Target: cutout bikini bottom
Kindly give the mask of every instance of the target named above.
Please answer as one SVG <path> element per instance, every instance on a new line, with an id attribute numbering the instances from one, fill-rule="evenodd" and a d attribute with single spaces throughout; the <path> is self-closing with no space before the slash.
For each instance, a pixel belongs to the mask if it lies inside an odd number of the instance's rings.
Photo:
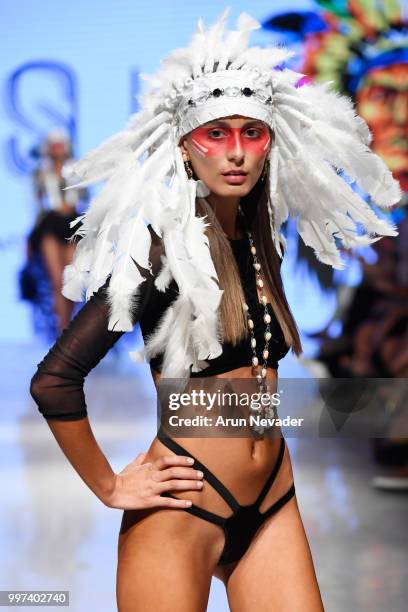
<path id="1" fill-rule="evenodd" d="M 223 565 L 237 561 L 242 557 L 248 548 L 256 532 L 265 520 L 275 513 L 295 495 L 295 489 L 294 485 L 264 512 L 260 512 L 259 508 L 276 478 L 282 463 L 285 449 L 285 440 L 282 436 L 278 457 L 272 470 L 265 484 L 255 502 L 249 505 L 240 505 L 231 493 L 214 474 L 188 451 L 172 439 L 166 436 L 160 428 L 156 436 L 165 446 L 178 455 L 184 455 L 194 458 L 194 468 L 202 471 L 207 482 L 214 488 L 230 507 L 233 511 L 232 515 L 226 518 L 202 508 L 194 504 L 183 510 L 223 528 L 225 537 L 225 544 L 219 560 L 218 565 Z M 163 492 L 163 496 L 175 498 L 171 493 Z"/>

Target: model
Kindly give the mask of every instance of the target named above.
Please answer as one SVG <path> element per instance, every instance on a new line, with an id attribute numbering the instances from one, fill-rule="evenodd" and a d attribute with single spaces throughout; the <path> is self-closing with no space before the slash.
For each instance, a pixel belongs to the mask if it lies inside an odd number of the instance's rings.
<path id="1" fill-rule="evenodd" d="M 302 351 L 299 336 L 282 287 L 280 265 L 286 243 L 279 230 L 289 214 L 298 215 L 298 231 L 322 262 L 341 268 L 336 239 L 349 247 L 372 242 L 383 235 L 396 235 L 396 229 L 379 217 L 349 185 L 354 180 L 384 209 L 400 200 L 400 189 L 383 162 L 369 150 L 370 134 L 365 122 L 355 114 L 351 101 L 331 91 L 327 84 L 301 84 L 302 75 L 282 66 L 292 53 L 283 47 L 248 48 L 249 34 L 260 25 L 247 14 L 240 15 L 236 31 L 225 30 L 226 10 L 208 32 L 200 21 L 189 48 L 175 50 L 151 79 L 151 89 L 141 98 L 142 110 L 131 119 L 127 128 L 76 163 L 77 186 L 103 180 L 107 182 L 85 214 L 73 263 L 65 269 L 64 295 L 78 301 L 85 295 L 87 302 L 41 363 L 31 382 L 31 392 L 66 457 L 91 489 L 107 507 L 124 509 L 118 548 L 117 597 L 119 612 L 142 610 L 197 612 L 206 609 L 212 575 L 224 581 L 231 611 L 269 610 L 318 612 L 323 608 L 312 559 L 296 499 L 289 453 L 284 438 L 256 425 L 246 437 L 185 437 L 174 440 L 162 426 L 148 449 L 116 475 L 93 437 L 83 391 L 84 378 L 126 330 L 139 321 L 145 344 L 142 354 L 132 353 L 133 359 L 148 358 L 157 389 L 165 381 L 173 381 L 178 390 L 203 382 L 252 380 L 257 389 L 276 391 L 278 362 L 290 349 L 297 355 Z"/>
<path id="2" fill-rule="evenodd" d="M 28 238 L 28 258 L 32 256 L 34 252 L 39 252 L 51 286 L 53 302 L 59 333 L 68 325 L 72 313 L 73 303 L 61 294 L 64 267 L 71 263 L 76 246 L 69 239 L 74 231 L 70 225 L 78 216 L 77 206 L 79 201 L 86 199 L 86 189 L 65 189 L 69 183 L 64 175 L 72 161 L 72 150 L 70 138 L 62 129 L 50 131 L 40 147 L 40 163 L 34 174 L 34 188 L 37 205 L 37 212 L 35 225 Z"/>

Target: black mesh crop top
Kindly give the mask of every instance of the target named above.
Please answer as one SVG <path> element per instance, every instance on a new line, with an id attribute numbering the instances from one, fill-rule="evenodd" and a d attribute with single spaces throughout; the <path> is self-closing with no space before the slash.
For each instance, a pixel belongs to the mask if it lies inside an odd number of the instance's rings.
<path id="1" fill-rule="evenodd" d="M 30 392 L 43 416 L 48 419 L 77 420 L 88 416 L 83 387 L 85 378 L 123 334 L 123 332 L 108 331 L 109 308 L 106 297 L 106 290 L 110 279 L 90 298 L 62 333 L 39 365 L 31 381 Z M 139 322 L 144 340 L 154 330 L 162 314 L 177 296 L 177 285 L 173 279 L 166 292 L 160 292 L 153 283 L 161 265 L 160 255 L 164 252 L 162 242 L 150 228 L 152 235 L 152 246 L 150 257 L 152 264 L 153 276 L 140 269 L 146 279 L 141 286 L 140 298 L 133 311 L 133 323 Z M 229 241 L 237 262 L 245 295 L 254 323 L 254 333 L 259 347 L 264 345 L 263 335 L 265 328 L 263 320 L 264 309 L 258 298 L 255 275 L 252 264 L 248 239 L 246 235 L 243 239 Z M 201 377 L 224 373 L 239 367 L 251 365 L 252 352 L 249 336 L 235 346 L 224 342 L 222 355 L 209 361 L 209 366 L 200 372 L 191 373 L 191 377 Z M 278 368 L 278 361 L 285 356 L 289 349 L 286 344 L 281 329 L 270 307 L 272 319 L 270 326 L 272 337 L 269 344 L 268 367 Z M 150 366 L 156 370 L 161 371 L 162 354 L 150 360 Z"/>

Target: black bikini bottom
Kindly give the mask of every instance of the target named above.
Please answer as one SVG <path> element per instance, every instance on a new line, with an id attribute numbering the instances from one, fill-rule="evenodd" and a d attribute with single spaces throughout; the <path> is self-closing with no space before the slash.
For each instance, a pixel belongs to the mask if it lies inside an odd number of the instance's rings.
<path id="1" fill-rule="evenodd" d="M 166 436 L 161 428 L 156 436 L 165 446 L 178 455 L 185 455 L 194 458 L 194 468 L 203 472 L 206 480 L 220 495 L 233 510 L 232 515 L 226 518 L 218 515 L 193 504 L 192 506 L 182 510 L 222 527 L 225 535 L 225 544 L 219 560 L 218 565 L 222 565 L 238 561 L 245 553 L 258 529 L 266 519 L 275 513 L 295 495 L 295 488 L 293 483 L 288 491 L 283 495 L 269 508 L 264 512 L 260 512 L 259 508 L 272 485 L 280 469 L 285 449 L 285 441 L 282 436 L 278 457 L 273 469 L 257 499 L 252 505 L 240 505 L 231 493 L 211 471 L 185 449 L 172 439 Z M 171 494 L 166 492 L 161 495 L 176 498 Z"/>

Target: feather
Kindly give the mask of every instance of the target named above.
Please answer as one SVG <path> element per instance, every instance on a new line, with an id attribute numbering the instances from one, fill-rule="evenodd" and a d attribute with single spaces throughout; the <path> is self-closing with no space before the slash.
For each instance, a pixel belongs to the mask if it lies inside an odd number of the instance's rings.
<path id="1" fill-rule="evenodd" d="M 270 49 L 256 48 L 249 48 L 242 51 L 238 49 L 239 53 L 234 52 L 237 55 L 236 59 L 232 62 L 230 69 L 240 69 L 244 68 L 257 67 L 258 70 L 270 70 L 275 66 L 279 65 L 288 60 L 295 55 L 295 52 L 284 47 L 278 47 L 271 51 Z M 241 38 L 241 44 L 243 42 Z"/>
<path id="2" fill-rule="evenodd" d="M 168 261 L 166 257 L 162 255 L 161 258 L 162 263 L 162 267 L 159 274 L 155 280 L 155 285 L 160 292 L 165 292 L 169 285 L 171 281 L 172 277 L 171 270 Z"/>
<path id="3" fill-rule="evenodd" d="M 151 356 L 158 346 L 162 346 L 162 340 L 165 335 L 168 339 L 167 345 L 172 357 L 164 356 L 162 376 L 177 377 L 176 373 L 184 375 L 182 368 L 183 363 L 193 367 L 194 371 L 205 366 L 203 359 L 207 357 L 212 358 L 219 355 L 222 350 L 218 338 L 218 322 L 217 311 L 222 293 L 218 288 L 216 271 L 211 258 L 207 238 L 204 232 L 205 222 L 195 216 L 196 181 L 187 181 L 180 152 L 176 156 L 176 175 L 173 182 L 173 199 L 182 198 L 186 205 L 178 208 L 178 222 L 168 223 L 163 235 L 163 239 L 168 267 L 167 276 L 171 273 L 179 289 L 179 295 L 172 314 L 165 318 L 156 333 L 149 337 L 147 355 Z M 177 342 L 179 347 L 176 355 L 170 347 Z M 173 330 L 173 316 L 177 318 L 177 330 Z M 200 344 L 200 355 L 195 349 Z"/>
<path id="4" fill-rule="evenodd" d="M 75 257 L 72 262 L 66 266 L 63 271 L 63 280 L 61 293 L 68 299 L 75 301 L 82 301 L 84 292 L 87 285 L 88 275 L 91 265 L 95 239 L 92 234 L 88 240 L 83 239 L 76 245 Z"/>
<path id="5" fill-rule="evenodd" d="M 241 13 L 238 19 L 237 26 L 238 30 L 229 32 L 225 39 L 221 53 L 219 57 L 218 71 L 226 69 L 228 63 L 232 62 L 231 67 L 234 66 L 234 61 L 244 50 L 249 38 L 251 31 L 260 27 L 260 23 L 245 13 Z"/>
<path id="6" fill-rule="evenodd" d="M 279 148 L 276 143 L 276 139 L 274 138 L 270 152 L 269 159 L 270 166 L 269 175 L 269 193 L 267 198 L 267 202 L 270 225 L 273 243 L 278 254 L 281 258 L 283 256 L 281 248 L 279 231 L 283 221 L 286 219 L 281 218 L 287 208 L 279 207 L 279 196 L 277 192 L 277 188 L 279 169 Z M 281 216 L 277 215 L 279 208 L 281 211 Z"/>
<path id="7" fill-rule="evenodd" d="M 202 74 L 203 66 L 205 62 L 206 48 L 206 36 L 203 21 L 200 19 L 197 24 L 197 28 L 196 32 L 193 37 L 191 45 L 191 64 L 192 74 L 194 78 L 198 77 Z"/>
<path id="8" fill-rule="evenodd" d="M 219 55 L 222 49 L 221 42 L 221 38 L 230 8 L 225 8 L 220 16 L 208 33 L 206 44 L 207 44 L 205 61 L 203 71 L 204 73 L 213 72 L 215 63 L 217 62 Z"/>
<path id="9" fill-rule="evenodd" d="M 114 243 L 111 230 L 102 230 L 97 237 L 93 251 L 89 271 L 89 277 L 86 289 L 86 299 L 88 300 L 94 292 L 98 290 L 105 282 L 112 270 L 114 259 Z"/>
<path id="10" fill-rule="evenodd" d="M 358 141 L 354 136 L 327 123 L 319 120 L 311 120 L 295 109 L 292 109 L 286 105 L 282 105 L 282 109 L 305 124 L 307 128 L 304 132 L 304 141 L 322 152 L 321 155 L 333 165 L 343 170 L 354 180 L 381 206 L 388 207 L 398 202 L 401 198 L 401 191 L 397 182 L 393 179 L 392 174 L 381 158 L 370 150 L 365 144 Z"/>
<path id="11" fill-rule="evenodd" d="M 68 299 L 77 302 L 81 302 L 83 299 L 83 294 L 85 290 L 87 277 L 86 273 L 78 270 L 74 264 L 69 264 L 64 267 L 63 274 L 62 288 L 61 293 Z"/>
<path id="12" fill-rule="evenodd" d="M 188 299 L 180 294 L 175 302 L 167 308 L 156 327 L 155 333 L 146 338 L 144 352 L 149 361 L 152 357 L 164 352 L 161 373 L 161 381 L 171 378 L 177 380 L 172 380 L 172 389 L 183 389 L 189 377 L 191 365 L 193 361 L 189 345 L 190 311 L 190 305 Z"/>
<path id="13" fill-rule="evenodd" d="M 164 348 L 167 344 L 169 331 L 176 321 L 174 305 L 170 305 L 164 312 L 156 326 L 154 331 L 145 338 L 145 352 L 146 358 L 150 360 L 151 358 L 155 357 L 163 352 Z"/>
<path id="14" fill-rule="evenodd" d="M 378 218 L 371 209 L 331 167 L 325 162 L 314 158 L 312 154 L 306 155 L 299 152 L 297 157 L 292 159 L 286 159 L 279 178 L 280 197 L 292 213 L 300 216 L 299 233 L 307 245 L 314 248 L 318 259 L 335 267 L 339 267 L 339 260 L 335 253 L 337 249 L 334 239 L 330 238 L 327 225 L 331 220 L 336 225 L 337 231 L 336 237 L 350 243 L 350 219 L 363 224 L 368 234 L 377 233 L 384 235 L 395 235 L 395 229 L 383 220 Z M 346 226 L 346 234 L 339 227 L 339 219 L 344 215 Z M 302 186 L 307 180 L 310 186 L 310 190 L 304 190 Z M 333 200 L 336 204 L 335 208 L 331 208 L 326 204 Z M 375 242 L 375 238 L 368 236 L 365 243 Z M 318 227 L 322 237 L 318 239 L 318 231 Z"/>
<path id="15" fill-rule="evenodd" d="M 306 85 L 295 90 L 292 94 L 292 98 L 297 98 L 301 104 L 306 102 L 308 111 L 312 110 L 312 117 L 334 125 L 337 128 L 349 133 L 357 132 L 359 139 L 367 145 L 370 145 L 372 138 L 371 132 L 363 118 L 357 115 L 353 100 L 347 96 L 330 89 L 332 83 L 328 82 L 323 82 Z M 288 104 L 294 105 L 293 101 Z M 299 106 L 297 110 L 302 110 Z"/>
<path id="16" fill-rule="evenodd" d="M 161 123 L 149 137 L 145 139 L 133 153 L 134 159 L 138 159 L 154 144 L 159 140 L 162 136 L 167 135 L 171 124 L 165 123 Z"/>
<path id="17" fill-rule="evenodd" d="M 154 133 L 157 127 L 169 120 L 172 117 L 168 111 L 163 111 L 150 118 L 145 112 L 135 114 L 129 119 L 128 126 L 123 130 L 117 134 L 109 138 L 96 148 L 87 153 L 84 157 L 71 165 L 69 174 L 70 178 L 79 177 L 80 181 L 74 184 L 69 186 L 69 188 L 76 188 L 80 186 L 85 186 L 102 180 L 106 180 L 124 160 L 134 147 L 138 146 L 146 134 L 150 132 Z"/>
<path id="18" fill-rule="evenodd" d="M 134 162 L 132 154 L 128 154 L 127 159 L 122 161 L 122 165 L 106 184 L 102 188 L 91 203 L 82 220 L 82 226 L 73 235 L 85 235 L 89 230 L 103 227 L 103 222 L 107 215 L 113 211 L 117 211 L 118 194 L 123 194 L 123 188 L 126 183 L 128 177 L 132 177 L 133 181 L 136 181 L 137 175 L 134 169 Z"/>
<path id="19" fill-rule="evenodd" d="M 171 307 L 174 311 L 174 321 L 177 323 L 169 326 L 167 339 L 166 342 L 168 347 L 163 356 L 162 374 L 163 378 L 177 378 L 188 377 L 191 364 L 193 360 L 190 349 L 190 336 L 189 331 L 191 316 L 191 307 L 187 297 L 180 295 Z"/>
<path id="20" fill-rule="evenodd" d="M 132 331 L 131 311 L 135 301 L 133 295 L 138 286 L 146 280 L 139 271 L 136 264 L 148 270 L 149 265 L 149 256 L 151 241 L 151 234 L 143 222 L 139 213 L 133 218 L 129 219 L 120 236 L 117 248 L 117 254 L 108 291 L 108 298 L 111 310 L 108 329 L 118 331 Z"/>
<path id="21" fill-rule="evenodd" d="M 339 252 L 332 236 L 322 230 L 322 226 L 317 224 L 316 222 L 303 219 L 299 219 L 298 224 L 298 231 L 304 242 L 308 246 L 312 247 L 318 260 L 323 263 L 326 263 L 338 269 L 343 269 L 344 265 L 339 256 Z"/>

